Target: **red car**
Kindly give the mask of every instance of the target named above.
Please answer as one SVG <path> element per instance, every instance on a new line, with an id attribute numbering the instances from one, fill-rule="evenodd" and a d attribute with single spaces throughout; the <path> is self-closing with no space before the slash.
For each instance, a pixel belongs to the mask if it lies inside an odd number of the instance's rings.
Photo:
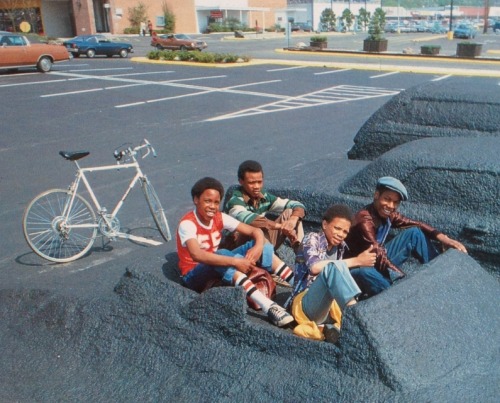
<path id="1" fill-rule="evenodd" d="M 206 42 L 190 38 L 188 35 L 182 34 L 164 34 L 160 35 L 152 35 L 151 45 L 159 50 L 167 49 L 170 50 L 201 50 L 206 48 L 207 46 Z"/>
<path id="2" fill-rule="evenodd" d="M 53 63 L 70 60 L 70 55 L 64 46 L 55 44 L 31 43 L 24 35 L 12 33 L 0 33 L 0 69 L 14 70 L 23 67 L 35 67 L 41 72 L 47 72 L 51 70 Z"/>

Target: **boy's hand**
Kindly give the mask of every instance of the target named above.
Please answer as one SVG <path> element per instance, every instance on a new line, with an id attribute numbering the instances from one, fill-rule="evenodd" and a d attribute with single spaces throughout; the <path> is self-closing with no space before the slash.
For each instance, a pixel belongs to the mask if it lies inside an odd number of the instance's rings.
<path id="1" fill-rule="evenodd" d="M 296 236 L 295 229 L 297 225 L 298 219 L 297 217 L 292 216 L 291 218 L 286 221 L 284 221 L 281 225 L 281 232 L 286 236 Z"/>
<path id="2" fill-rule="evenodd" d="M 463 244 L 458 241 L 455 240 L 448 237 L 448 236 L 444 234 L 440 234 L 437 236 L 437 240 L 441 242 L 445 248 L 453 248 L 458 250 L 464 253 L 468 253 L 467 250 Z"/>
<path id="3" fill-rule="evenodd" d="M 246 252 L 245 258 L 249 260 L 253 265 L 256 265 L 257 262 L 260 258 L 262 254 L 262 248 L 255 245 Z"/>
<path id="4" fill-rule="evenodd" d="M 373 245 L 369 245 L 371 246 L 356 257 L 357 261 L 357 263 L 360 267 L 364 267 L 366 266 L 371 267 L 375 265 L 376 259 L 376 253 L 372 252 L 373 248 Z"/>
<path id="5" fill-rule="evenodd" d="M 240 272 L 244 274 L 248 274 L 255 266 L 251 261 L 246 258 L 235 258 L 234 267 Z"/>

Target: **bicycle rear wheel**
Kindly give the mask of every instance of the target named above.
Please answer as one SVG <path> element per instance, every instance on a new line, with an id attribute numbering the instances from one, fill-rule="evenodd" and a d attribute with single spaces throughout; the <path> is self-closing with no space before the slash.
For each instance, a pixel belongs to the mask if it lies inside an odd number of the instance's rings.
<path id="1" fill-rule="evenodd" d="M 23 218 L 23 230 L 26 241 L 36 254 L 50 261 L 57 262 L 68 262 L 76 260 L 88 252 L 94 242 L 97 232 L 96 218 L 93 209 L 85 199 L 76 194 L 70 211 L 64 216 L 64 212 L 71 199 L 71 195 L 67 190 L 53 189 L 42 193 L 32 200 L 26 209 Z"/>
<path id="2" fill-rule="evenodd" d="M 159 199 L 152 185 L 148 179 L 145 177 L 141 183 L 145 197 L 154 220 L 159 231 L 165 241 L 171 241 L 171 235 L 168 223 Z"/>

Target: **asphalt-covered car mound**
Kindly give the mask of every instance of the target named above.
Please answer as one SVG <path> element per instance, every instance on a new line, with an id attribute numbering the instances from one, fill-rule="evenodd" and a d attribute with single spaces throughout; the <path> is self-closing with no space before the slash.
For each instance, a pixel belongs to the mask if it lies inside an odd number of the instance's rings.
<path id="1" fill-rule="evenodd" d="M 280 330 L 266 323 L 252 310 L 248 314 L 242 290 L 230 287 L 216 288 L 199 295 L 172 281 L 141 272 L 140 266 L 129 268 L 117 285 L 113 297 L 95 300 L 69 297 L 42 290 L 1 290 L 0 295 L 1 401 L 326 401 L 495 401 L 500 392 L 498 335 L 500 330 L 500 321 L 497 310 L 500 285 L 472 259 L 456 251 L 449 251 L 387 291 L 346 311 L 340 345 L 299 339 L 288 330 Z"/>
<path id="2" fill-rule="evenodd" d="M 478 87 L 475 83 L 464 78 L 463 80 L 455 80 L 448 82 L 442 82 L 438 85 L 431 83 L 414 87 L 404 91 L 392 98 L 368 119 L 358 132 L 354 139 L 354 145 L 347 154 L 350 159 L 373 160 L 390 149 L 407 142 L 428 137 L 461 137 L 500 136 L 500 98 L 498 94 L 498 88 L 482 86 Z"/>

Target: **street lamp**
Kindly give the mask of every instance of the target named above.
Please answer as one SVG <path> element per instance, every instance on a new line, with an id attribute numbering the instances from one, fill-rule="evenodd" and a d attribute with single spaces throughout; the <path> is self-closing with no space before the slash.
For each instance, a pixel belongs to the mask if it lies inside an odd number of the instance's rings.
<path id="1" fill-rule="evenodd" d="M 450 13 L 449 31 L 450 32 L 452 31 L 452 27 L 453 11 L 453 0 L 451 0 Z"/>

